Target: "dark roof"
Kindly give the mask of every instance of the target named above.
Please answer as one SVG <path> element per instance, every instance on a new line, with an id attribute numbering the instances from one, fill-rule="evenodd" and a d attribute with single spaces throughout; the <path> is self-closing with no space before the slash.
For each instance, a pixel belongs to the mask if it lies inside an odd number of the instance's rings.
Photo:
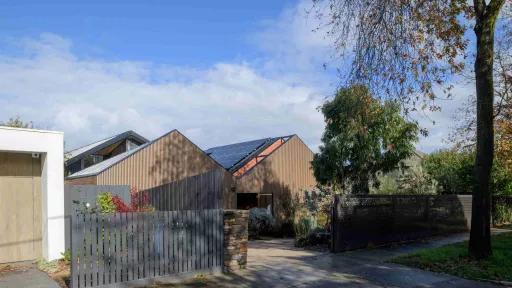
<path id="1" fill-rule="evenodd" d="M 220 164 L 226 169 L 232 172 L 243 166 L 251 159 L 277 140 L 280 139 L 288 140 L 291 136 L 283 136 L 281 137 L 274 137 L 255 140 L 237 143 L 209 148 L 205 152 Z"/>
<path id="2" fill-rule="evenodd" d="M 88 155 L 94 154 L 96 152 L 102 149 L 125 139 L 129 139 L 136 140 L 142 144 L 150 142 L 149 140 L 131 130 L 129 130 L 120 134 L 106 138 L 84 146 L 65 152 L 65 156 L 67 159 L 65 162 L 70 164 Z"/>

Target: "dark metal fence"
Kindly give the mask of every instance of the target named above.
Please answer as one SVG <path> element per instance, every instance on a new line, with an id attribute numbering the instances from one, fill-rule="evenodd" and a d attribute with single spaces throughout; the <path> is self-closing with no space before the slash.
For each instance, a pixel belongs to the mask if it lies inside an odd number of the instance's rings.
<path id="1" fill-rule="evenodd" d="M 442 195 L 438 196 L 422 195 L 383 195 L 343 196 L 339 195 L 335 197 L 332 213 L 332 227 L 331 252 L 337 252 L 393 242 L 417 239 L 438 234 L 467 231 L 471 222 L 471 195 Z"/>
<path id="2" fill-rule="evenodd" d="M 78 214 L 73 218 L 71 282 L 73 288 L 106 286 L 119 287 L 121 283 L 132 282 L 139 285 L 150 284 L 147 280 L 170 275 L 198 271 L 220 271 L 223 264 L 223 211 L 219 209 L 211 210 L 140 212 L 105 214 Z"/>
<path id="3" fill-rule="evenodd" d="M 222 171 L 214 170 L 209 172 L 186 178 L 182 180 L 155 187 L 142 191 L 142 195 L 147 194 L 151 205 L 157 210 L 162 211 L 178 210 L 215 209 L 221 209 L 223 204 L 222 197 L 224 176 Z"/>

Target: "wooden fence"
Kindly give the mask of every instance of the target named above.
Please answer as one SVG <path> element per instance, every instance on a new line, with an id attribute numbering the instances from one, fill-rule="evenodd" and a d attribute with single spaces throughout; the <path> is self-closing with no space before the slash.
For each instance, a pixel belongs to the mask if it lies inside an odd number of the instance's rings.
<path id="1" fill-rule="evenodd" d="M 335 199 L 332 211 L 331 232 L 331 252 L 338 252 L 366 247 L 370 245 L 380 245 L 391 242 L 410 240 L 445 233 L 467 231 L 471 221 L 471 195 L 442 195 L 438 196 L 426 195 L 337 195 Z"/>
<path id="2" fill-rule="evenodd" d="M 74 215 L 72 223 L 72 256 L 71 287 L 75 288 L 104 286 L 115 287 L 121 287 L 122 283 L 131 282 L 144 285 L 149 279 L 181 273 L 200 271 L 221 271 L 223 263 L 223 211 L 219 209 L 202 210 L 141 212 L 118 213 L 112 214 L 81 213 Z"/>
<path id="3" fill-rule="evenodd" d="M 182 210 L 223 209 L 223 186 L 224 176 L 222 171 L 214 170 L 209 172 L 186 178 L 182 180 L 155 187 L 142 191 L 142 195 L 148 195 L 150 204 L 157 210 L 161 211 Z"/>

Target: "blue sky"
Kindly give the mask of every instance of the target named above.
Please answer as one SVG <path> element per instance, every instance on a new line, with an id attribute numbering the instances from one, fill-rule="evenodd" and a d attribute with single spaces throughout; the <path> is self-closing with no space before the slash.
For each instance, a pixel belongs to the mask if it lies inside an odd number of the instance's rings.
<path id="1" fill-rule="evenodd" d="M 36 37 L 42 33 L 50 32 L 73 41 L 72 53 L 84 57 L 98 57 L 114 60 L 149 61 L 162 64 L 181 65 L 204 68 L 220 61 L 230 61 L 234 59 L 249 59 L 261 57 L 261 52 L 251 43 L 251 34 L 255 33 L 264 25 L 265 21 L 277 18 L 284 9 L 294 5 L 293 1 L 123 1 L 25 1 L 2 1 L 0 12 L 0 38 L 5 39 L 16 39 L 26 37 Z"/>
<path id="2" fill-rule="evenodd" d="M 316 108 L 334 92 L 339 80 L 333 71 L 331 41 L 322 34 L 311 31 L 319 25 L 307 12 L 311 7 L 311 0 L 288 1 L 43 1 L 0 1 L 0 115 L 0 121 L 15 115 L 34 122 L 40 128 L 65 131 L 66 149 L 72 148 L 131 129 L 149 138 L 154 138 L 176 127 L 202 148 L 240 141 L 273 136 L 297 134 L 316 152 L 324 125 L 322 116 Z M 427 115 L 438 123 L 434 126 L 425 118 L 417 119 L 431 131 L 429 139 L 421 139 L 418 149 L 430 151 L 447 145 L 441 141 L 447 136 L 457 105 L 448 102 L 447 109 L 440 113 Z M 467 87 L 455 87 L 459 95 L 467 95 Z M 326 71 L 322 66 L 326 62 L 331 64 Z"/>

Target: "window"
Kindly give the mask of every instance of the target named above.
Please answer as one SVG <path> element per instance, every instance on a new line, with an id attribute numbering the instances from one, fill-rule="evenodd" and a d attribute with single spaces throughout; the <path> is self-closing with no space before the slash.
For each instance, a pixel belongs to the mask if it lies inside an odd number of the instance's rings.
<path id="1" fill-rule="evenodd" d="M 103 161 L 103 156 L 101 155 L 88 155 L 83 159 L 84 163 L 84 168 L 91 166 L 100 162 Z"/>
<path id="2" fill-rule="evenodd" d="M 256 193 L 237 193 L 237 209 L 246 210 L 248 210 L 255 207 L 258 207 L 258 194 Z"/>
<path id="3" fill-rule="evenodd" d="M 131 140 L 126 140 L 126 151 L 129 151 L 138 147 L 139 145 L 134 142 L 130 141 Z"/>

